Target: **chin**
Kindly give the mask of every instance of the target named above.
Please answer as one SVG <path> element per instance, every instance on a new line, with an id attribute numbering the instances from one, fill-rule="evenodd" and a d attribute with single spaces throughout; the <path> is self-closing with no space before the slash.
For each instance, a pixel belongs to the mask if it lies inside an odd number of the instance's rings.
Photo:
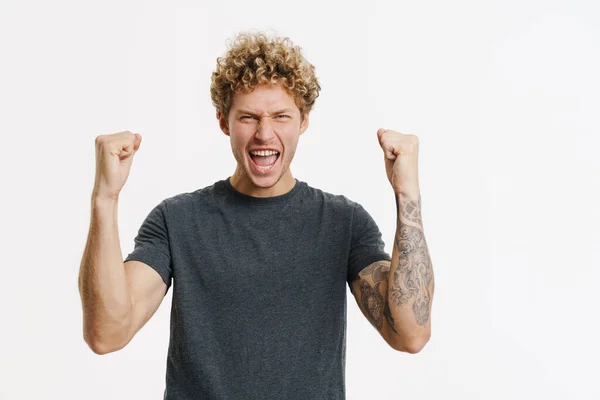
<path id="1" fill-rule="evenodd" d="M 277 174 L 279 175 L 272 174 L 265 176 L 257 176 L 254 174 L 246 172 L 248 177 L 254 186 L 262 188 L 270 188 L 276 185 L 282 178 L 283 174 Z"/>

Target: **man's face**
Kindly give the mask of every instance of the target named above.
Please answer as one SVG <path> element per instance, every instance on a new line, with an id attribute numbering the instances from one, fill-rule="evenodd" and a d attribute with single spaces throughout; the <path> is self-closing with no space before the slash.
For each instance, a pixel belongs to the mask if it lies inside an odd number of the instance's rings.
<path id="1" fill-rule="evenodd" d="M 224 133 L 229 136 L 233 154 L 237 162 L 237 167 L 231 182 L 242 192 L 260 197 L 275 196 L 286 192 L 294 186 L 295 180 L 292 176 L 289 167 L 294 156 L 299 137 L 308 128 L 308 112 L 302 122 L 300 112 L 293 99 L 280 85 L 263 86 L 257 87 L 251 94 L 236 93 L 233 98 L 228 121 L 219 113 L 220 126 Z M 275 150 L 277 155 L 254 155 L 253 150 Z"/>

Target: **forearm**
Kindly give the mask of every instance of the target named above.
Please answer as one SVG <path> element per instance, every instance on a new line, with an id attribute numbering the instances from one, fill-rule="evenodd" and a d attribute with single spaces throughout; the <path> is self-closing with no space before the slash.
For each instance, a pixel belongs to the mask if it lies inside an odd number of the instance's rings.
<path id="1" fill-rule="evenodd" d="M 83 310 L 83 325 L 85 342 L 93 349 L 107 350 L 123 345 L 131 323 L 132 308 L 131 293 L 125 272 L 119 239 L 117 218 L 118 202 L 114 201 L 92 199 L 92 207 L 90 227 L 87 242 L 81 262 L 79 274 L 79 288 Z"/>
<path id="2" fill-rule="evenodd" d="M 420 195 L 409 196 L 396 194 L 397 214 L 397 223 L 388 282 L 387 299 L 389 310 L 394 321 L 393 326 L 396 339 L 405 347 L 422 347 L 429 339 L 431 332 L 431 322 L 430 318 L 434 286 L 434 275 L 427 244 L 425 239 L 421 214 L 421 199 Z"/>

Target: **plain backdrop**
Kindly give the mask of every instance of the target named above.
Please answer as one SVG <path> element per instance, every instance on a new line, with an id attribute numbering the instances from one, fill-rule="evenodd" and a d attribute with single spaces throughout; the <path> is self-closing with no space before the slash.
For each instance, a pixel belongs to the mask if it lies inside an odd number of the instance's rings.
<path id="1" fill-rule="evenodd" d="M 228 138 L 219 129 L 209 92 L 211 74 L 228 41 L 240 31 L 254 29 L 289 37 L 315 66 L 322 88 L 291 167 L 295 177 L 327 192 L 344 195 L 362 204 L 377 222 L 391 254 L 395 229 L 395 202 L 375 132 L 381 127 L 420 137 L 419 173 L 424 227 L 435 273 L 431 340 L 418 355 L 393 351 L 363 316 L 349 290 L 346 381 L 347 399 L 599 399 L 598 360 L 600 356 L 598 310 L 600 195 L 599 129 L 600 5 L 593 1 L 380 1 L 346 2 L 304 1 L 163 2 L 115 0 L 99 2 L 63 1 L 3 1 L 0 6 L 0 82 L 2 286 L 0 293 L 0 399 L 163 399 L 172 289 L 156 313 L 125 349 L 99 357 L 82 340 L 82 308 L 77 283 L 80 261 L 86 243 L 95 170 L 94 137 L 128 130 L 144 136 L 118 204 L 119 236 L 124 258 L 133 248 L 135 234 L 149 211 L 164 198 L 203 187 L 232 175 L 235 165 Z"/>

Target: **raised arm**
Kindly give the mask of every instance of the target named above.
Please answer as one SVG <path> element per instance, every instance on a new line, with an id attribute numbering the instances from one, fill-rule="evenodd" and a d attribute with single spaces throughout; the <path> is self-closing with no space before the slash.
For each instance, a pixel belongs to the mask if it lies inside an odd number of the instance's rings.
<path id="1" fill-rule="evenodd" d="M 403 348 L 410 348 L 412 353 L 420 351 L 428 341 L 431 335 L 431 310 L 434 291 L 434 278 L 432 265 L 423 229 L 421 214 L 421 202 L 420 197 L 414 199 L 396 194 L 397 212 L 397 225 L 388 280 L 387 300 L 389 311 L 388 323 L 394 328 L 391 339 L 397 343 L 396 347 Z"/>
<path id="2" fill-rule="evenodd" d="M 101 135 L 96 138 L 96 179 L 92 195 L 91 210 L 91 219 L 87 242 L 81 262 L 79 273 L 79 289 L 83 311 L 83 339 L 96 354 L 104 354 L 121 349 L 126 345 L 156 311 L 166 293 L 167 285 L 156 271 L 139 260 L 130 260 L 124 264 L 120 246 L 117 217 L 118 205 L 118 196 L 128 176 L 133 157 L 141 142 L 141 136 L 127 131 L 109 135 Z"/>
<path id="3" fill-rule="evenodd" d="M 81 262 L 79 276 L 79 289 L 83 311 L 83 338 L 88 345 L 95 353 L 102 354 L 122 348 L 126 343 L 131 324 L 133 306 L 132 293 L 127 280 L 119 240 L 117 216 L 117 200 L 101 200 L 93 199 L 90 226 L 87 242 Z"/>
<path id="4" fill-rule="evenodd" d="M 434 274 L 428 248 L 425 238 L 421 213 L 421 199 L 418 176 L 418 164 L 419 140 L 417 136 L 384 129 L 377 130 L 378 140 L 383 151 L 387 176 L 395 193 L 397 218 L 393 250 L 387 285 L 386 302 L 389 308 L 388 320 L 393 328 L 392 341 L 397 349 L 411 349 L 410 352 L 419 352 L 431 337 L 431 310 L 434 288 Z"/>
<path id="5" fill-rule="evenodd" d="M 155 269 L 140 261 L 132 260 L 123 263 L 118 236 L 116 212 L 117 205 L 110 202 L 96 202 L 92 208 L 92 218 L 88 240 L 80 268 L 79 288 L 83 309 L 83 334 L 85 342 L 97 354 L 105 354 L 119 350 L 126 346 L 158 309 L 167 291 L 167 285 Z"/>

